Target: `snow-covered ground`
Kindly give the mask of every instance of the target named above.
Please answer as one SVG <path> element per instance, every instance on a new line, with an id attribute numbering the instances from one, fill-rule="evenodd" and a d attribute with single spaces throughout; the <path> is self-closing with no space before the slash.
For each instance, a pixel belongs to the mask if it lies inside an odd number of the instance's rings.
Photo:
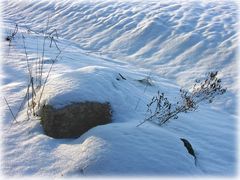
<path id="1" fill-rule="evenodd" d="M 161 1 L 83 1 L 12 1 L 3 1 L 2 23 L 3 37 L 8 36 L 14 29 L 16 23 L 19 27 L 18 32 L 9 47 L 9 42 L 3 40 L 2 44 L 3 52 L 1 60 L 1 87 L 2 151 L 1 170 L 4 175 L 11 176 L 20 176 L 27 175 L 59 177 L 71 175 L 76 176 L 103 175 L 127 176 L 148 175 L 166 176 L 194 175 L 206 177 L 210 175 L 219 176 L 235 177 L 237 172 L 237 132 L 238 64 L 237 59 L 238 37 L 238 7 L 235 2 L 225 1 Z M 6 98 L 14 114 L 16 114 L 26 92 L 28 81 L 28 69 L 26 61 L 25 48 L 33 69 L 35 69 L 36 58 L 42 56 L 43 40 L 43 33 L 35 34 L 47 28 L 48 33 L 57 28 L 58 37 L 57 44 L 61 52 L 53 67 L 44 90 L 41 103 L 51 104 L 57 107 L 62 107 L 73 102 L 88 101 L 110 102 L 113 110 L 113 123 L 93 128 L 77 139 L 54 139 L 45 135 L 39 122 L 36 118 L 26 121 L 27 117 L 26 113 L 27 103 L 17 117 L 18 123 L 12 124 L 13 119 L 3 97 Z M 227 88 L 227 93 L 219 97 L 211 104 L 203 104 L 194 112 L 183 114 L 161 127 L 152 124 L 148 122 L 139 127 L 135 127 L 146 118 L 147 104 L 158 91 L 163 92 L 173 103 L 179 97 L 178 92 L 181 87 L 188 88 L 192 86 L 195 80 L 204 77 L 206 73 L 218 69 L 223 86 Z M 43 78 L 47 76 L 52 61 L 58 54 L 58 48 L 45 46 Z M 184 138 L 190 141 L 197 155 L 197 165 L 194 164 L 194 159 L 187 151 L 180 138 Z M 138 80 L 151 78 L 152 86 L 147 86 Z M 122 80 L 119 73 L 127 79 Z"/>

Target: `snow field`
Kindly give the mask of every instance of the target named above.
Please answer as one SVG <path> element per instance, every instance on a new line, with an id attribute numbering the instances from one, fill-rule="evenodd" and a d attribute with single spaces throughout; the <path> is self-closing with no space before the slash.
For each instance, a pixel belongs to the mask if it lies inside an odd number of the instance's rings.
<path id="1" fill-rule="evenodd" d="M 26 106 L 16 119 L 24 122 L 11 126 L 12 117 L 5 103 L 1 109 L 1 114 L 3 121 L 3 154 L 1 165 L 4 174 L 18 176 L 26 175 L 60 177 L 64 176 L 101 175 L 126 175 L 130 176 L 145 175 L 179 176 L 186 175 L 234 175 L 236 171 L 237 156 L 236 152 L 237 96 L 238 88 L 237 84 L 238 76 L 236 56 L 238 44 L 237 39 L 237 5 L 232 2 L 154 2 L 98 1 L 94 2 L 82 1 L 5 1 L 3 13 L 3 22 L 4 36 L 14 29 L 14 23 L 19 23 L 19 31 L 24 34 L 29 58 L 34 68 L 34 60 L 40 55 L 42 42 L 42 35 L 26 34 L 26 27 L 36 30 L 45 28 L 48 15 L 50 15 L 49 31 L 55 27 L 59 33 L 58 45 L 63 52 L 52 71 L 46 86 L 41 103 L 51 104 L 57 107 L 61 107 L 73 102 L 90 101 L 110 102 L 113 109 L 113 123 L 93 128 L 78 139 L 66 139 L 58 140 L 48 137 L 44 134 L 39 121 L 26 121 Z M 171 121 L 162 127 L 157 127 L 147 123 L 137 128 L 136 125 L 143 121 L 146 116 L 146 105 L 159 90 L 164 93 L 173 102 L 177 100 L 179 88 L 183 86 L 187 88 L 194 83 L 195 79 L 212 70 L 219 70 L 225 87 L 229 88 L 228 92 L 211 105 L 202 104 L 196 112 L 180 115 L 178 119 Z M 1 79 L 2 81 L 1 92 L 7 99 L 13 111 L 16 113 L 26 91 L 28 75 L 22 39 L 19 32 L 10 49 L 7 42 L 2 43 L 4 49 L 3 54 Z M 51 64 L 51 59 L 57 55 L 57 50 L 49 47 L 45 50 L 44 78 Z M 198 162 L 195 167 L 193 157 L 188 153 L 179 138 L 185 138 L 189 140 L 196 151 Z M 146 86 L 138 81 L 150 77 L 154 86 Z M 122 80 L 119 73 L 127 79 Z"/>

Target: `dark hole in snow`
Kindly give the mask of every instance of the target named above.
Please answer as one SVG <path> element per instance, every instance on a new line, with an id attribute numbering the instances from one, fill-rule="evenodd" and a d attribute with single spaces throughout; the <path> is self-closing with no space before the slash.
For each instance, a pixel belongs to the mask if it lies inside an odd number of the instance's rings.
<path id="1" fill-rule="evenodd" d="M 81 102 L 79 103 L 75 103 L 64 107 L 60 109 L 56 109 L 50 105 L 46 105 L 42 108 L 41 113 L 41 121 L 45 134 L 51 137 L 56 138 L 77 138 L 90 129 L 97 126 L 106 124 L 111 123 L 111 107 L 109 103 L 89 102 Z"/>

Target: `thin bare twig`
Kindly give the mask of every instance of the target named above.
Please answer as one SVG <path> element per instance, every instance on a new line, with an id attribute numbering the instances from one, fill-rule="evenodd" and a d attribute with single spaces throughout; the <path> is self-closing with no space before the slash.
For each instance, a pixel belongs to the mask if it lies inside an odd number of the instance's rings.
<path id="1" fill-rule="evenodd" d="M 25 53 L 25 55 L 26 57 L 28 70 L 30 79 L 31 79 L 32 75 L 32 71 L 30 65 L 28 57 L 28 54 L 26 49 L 25 38 L 23 34 L 22 35 L 23 42 Z"/>
<path id="2" fill-rule="evenodd" d="M 53 66 L 60 55 L 61 53 L 60 51 L 59 53 L 55 58 L 52 63 L 47 75 L 43 85 L 42 90 L 40 94 L 40 96 L 38 102 L 38 108 L 40 108 L 40 103 L 45 87 L 45 86 L 49 77 L 51 71 Z"/>
<path id="3" fill-rule="evenodd" d="M 27 90 L 23 99 L 20 105 L 16 114 L 16 118 L 17 117 L 23 106 L 26 100 L 28 92 L 28 90 Z"/>
<path id="4" fill-rule="evenodd" d="M 141 97 L 139 97 L 137 103 L 135 107 L 135 111 L 136 111 L 141 100 Z M 147 88 L 149 85 L 150 84 L 146 83 L 146 86 L 145 86 L 143 94 L 145 93 Z M 150 78 L 152 72 L 150 72 L 147 78 L 147 81 L 151 79 Z"/>
<path id="5" fill-rule="evenodd" d="M 45 50 L 45 43 L 47 36 L 46 38 L 47 29 L 48 31 L 49 19 L 49 15 L 48 18 L 46 28 L 44 32 L 44 38 L 43 45 L 42 56 L 40 68 L 40 88 L 42 84 L 42 80 L 43 66 L 44 62 Z"/>
<path id="6" fill-rule="evenodd" d="M 4 99 L 6 103 L 11 114 L 14 119 L 15 122 L 16 120 L 16 118 L 8 102 L 4 96 Z"/>

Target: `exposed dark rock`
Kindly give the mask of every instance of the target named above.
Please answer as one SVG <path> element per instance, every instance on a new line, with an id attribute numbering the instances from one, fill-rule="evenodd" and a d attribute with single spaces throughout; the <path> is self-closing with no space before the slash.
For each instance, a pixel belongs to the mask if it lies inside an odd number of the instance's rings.
<path id="1" fill-rule="evenodd" d="M 194 158 L 195 162 L 195 166 L 196 164 L 197 159 L 193 148 L 192 147 L 191 143 L 187 140 L 183 138 L 180 138 L 180 139 L 184 144 L 184 145 L 186 148 L 189 154 L 191 154 Z"/>
<path id="2" fill-rule="evenodd" d="M 65 108 L 57 109 L 50 105 L 46 105 L 42 108 L 41 113 L 41 122 L 44 130 L 47 135 L 54 138 L 75 138 L 80 136 L 87 131 L 92 128 L 96 126 L 111 123 L 111 107 L 109 103 L 89 102 L 83 102 L 79 103 L 75 103 L 64 107 Z"/>
<path id="3" fill-rule="evenodd" d="M 122 75 L 123 74 L 118 73 L 119 77 L 116 78 L 118 81 L 122 79 L 125 80 L 127 79 Z"/>
<path id="4" fill-rule="evenodd" d="M 9 36 L 8 36 L 4 39 L 7 41 L 11 41 L 13 39 Z"/>

